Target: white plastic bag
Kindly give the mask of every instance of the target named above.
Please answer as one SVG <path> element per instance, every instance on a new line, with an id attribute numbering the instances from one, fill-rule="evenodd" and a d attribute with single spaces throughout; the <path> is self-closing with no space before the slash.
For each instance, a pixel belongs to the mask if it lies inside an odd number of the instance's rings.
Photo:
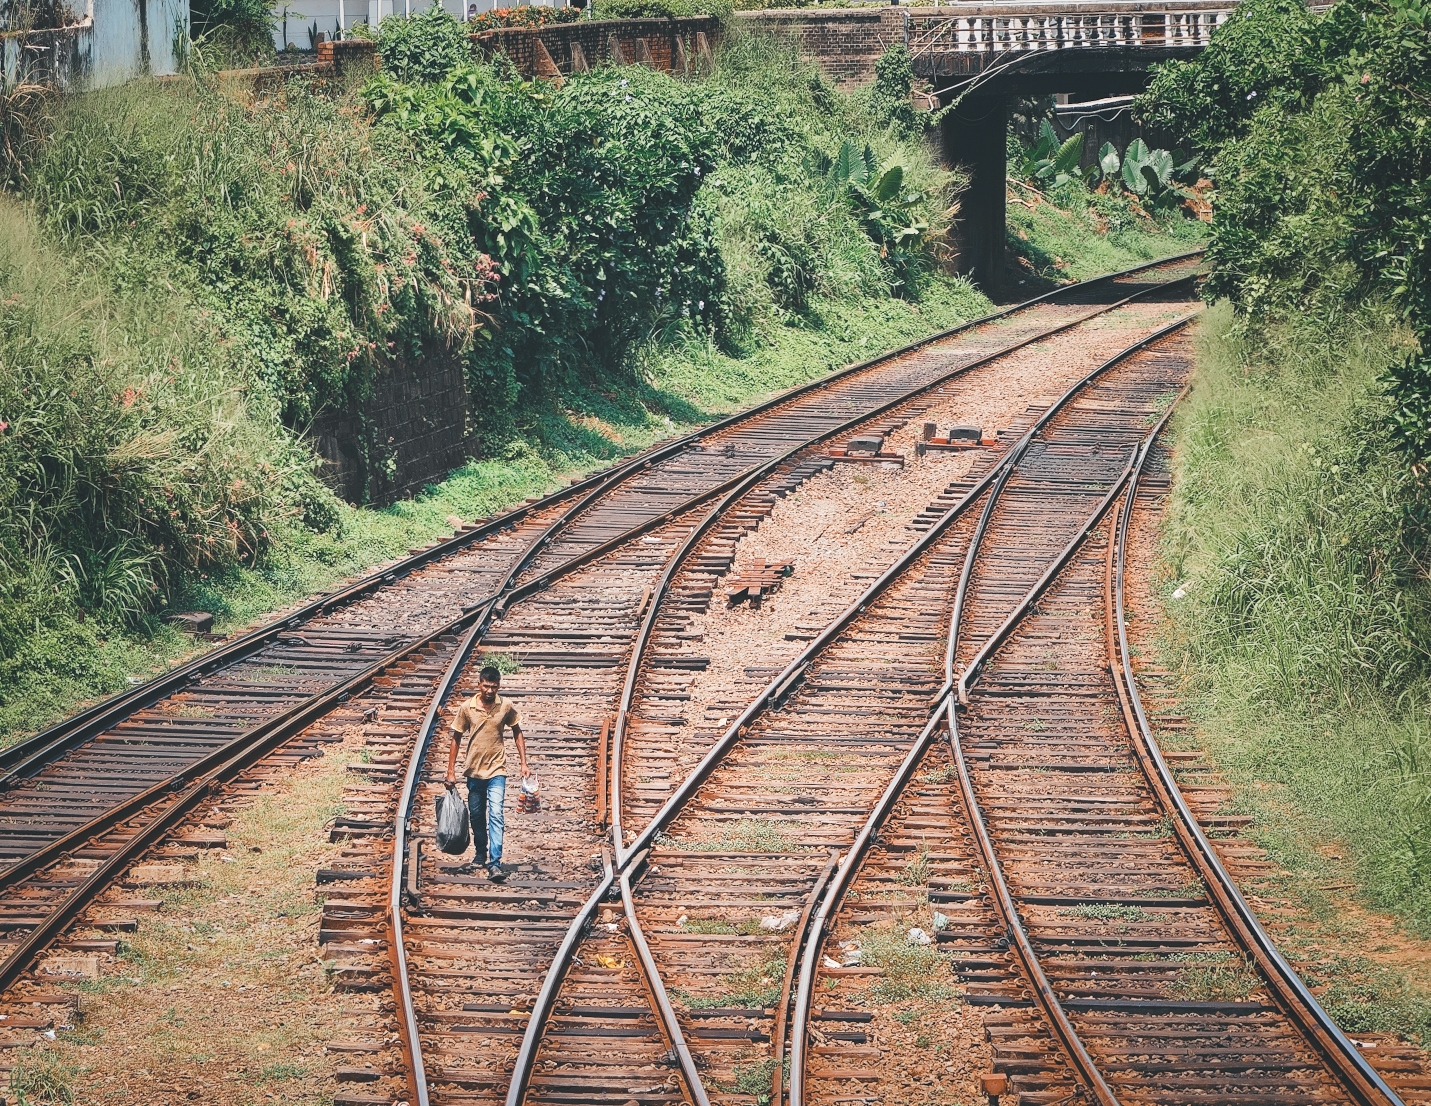
<path id="1" fill-rule="evenodd" d="M 436 811 L 437 819 L 436 838 L 439 849 L 445 853 L 459 855 L 465 852 L 471 841 L 469 816 L 466 804 L 455 789 L 448 789 L 436 800 Z"/>

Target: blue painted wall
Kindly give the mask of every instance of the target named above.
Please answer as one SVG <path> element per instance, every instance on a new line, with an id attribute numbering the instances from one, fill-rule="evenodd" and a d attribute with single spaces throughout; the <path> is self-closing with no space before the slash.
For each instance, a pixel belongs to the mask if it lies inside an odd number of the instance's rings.
<path id="1" fill-rule="evenodd" d="M 175 74 L 189 31 L 189 0 L 87 0 L 86 10 L 71 9 L 71 24 L 55 30 L 31 31 L 10 31 L 10 5 L 0 5 L 0 51 L 3 55 L 3 82 L 8 86 L 23 81 L 57 85 L 74 90 L 109 87 L 139 76 Z"/>

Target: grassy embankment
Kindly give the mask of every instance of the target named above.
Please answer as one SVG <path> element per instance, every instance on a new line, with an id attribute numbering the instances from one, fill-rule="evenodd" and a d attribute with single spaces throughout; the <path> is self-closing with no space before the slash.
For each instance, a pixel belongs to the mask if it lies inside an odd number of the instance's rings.
<path id="1" fill-rule="evenodd" d="M 1075 182 L 1043 193 L 1015 185 L 1008 190 L 1008 243 L 1011 255 L 1008 269 L 1012 296 L 1021 299 L 1069 280 L 1082 280 L 1106 272 L 1124 269 L 1167 255 L 1190 251 L 1205 245 L 1209 231 L 1206 224 L 1176 212 L 1154 222 L 1121 196 L 1096 193 Z"/>
<path id="2" fill-rule="evenodd" d="M 1216 186 L 1206 296 L 1223 302 L 1206 323 L 1193 394 L 1176 420 L 1177 472 L 1166 536 L 1170 663 L 1181 671 L 1198 734 L 1237 787 L 1236 800 L 1286 873 L 1263 896 L 1282 940 L 1347 1030 L 1431 1033 L 1431 591 L 1426 580 L 1431 539 L 1431 254 L 1426 251 L 1431 154 L 1425 138 L 1431 11 L 1350 0 L 1317 11 L 1291 0 L 1247 0 L 1195 60 L 1164 63 L 1135 111 L 1193 151 Z"/>
<path id="3" fill-rule="evenodd" d="M 1222 304 L 1202 324 L 1194 389 L 1174 421 L 1176 476 L 1165 534 L 1165 594 L 1169 621 L 1163 657 L 1183 678 L 1186 705 L 1197 726 L 1193 743 L 1206 748 L 1234 786 L 1236 811 L 1253 815 L 1252 835 L 1285 871 L 1261 890 L 1266 900 L 1291 902 L 1297 920 L 1280 936 L 1288 953 L 1311 966 L 1306 975 L 1348 1031 L 1392 1031 L 1431 1040 L 1431 973 L 1417 947 L 1354 902 L 1397 916 L 1412 935 L 1431 936 L 1431 688 L 1424 671 L 1428 597 L 1423 568 L 1407 545 L 1404 462 L 1388 445 L 1379 375 L 1406 347 L 1406 335 L 1373 310 L 1258 329 L 1251 337 Z"/>

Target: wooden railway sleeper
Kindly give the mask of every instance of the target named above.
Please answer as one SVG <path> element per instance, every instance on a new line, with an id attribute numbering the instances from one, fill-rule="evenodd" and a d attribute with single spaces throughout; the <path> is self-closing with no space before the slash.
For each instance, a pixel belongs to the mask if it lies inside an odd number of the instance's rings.
<path id="1" fill-rule="evenodd" d="M 1005 937 L 1019 959 L 1061 1047 L 1084 1082 L 1079 1090 L 1091 1094 L 1103 1106 L 1117 1106 L 1117 1099 L 1088 1054 L 1044 974 L 1021 921 L 982 818 L 958 736 L 953 663 L 964 602 L 980 538 L 987 529 L 993 506 L 1003 486 L 1040 429 L 1088 382 L 1157 339 L 1186 324 L 1193 316 L 1186 316 L 1118 354 L 1072 387 L 1038 419 L 1004 458 L 967 551 L 950 624 L 945 659 L 945 686 L 935 708 L 942 704 L 967 816 L 1005 928 Z M 791 1106 L 804 1106 L 805 1021 L 823 930 L 866 849 L 941 721 L 935 713 L 844 860 L 807 936 L 793 1032 Z M 1093 514 L 1020 605 L 1014 617 L 1028 608 L 1108 509 L 1129 477 L 1139 452 L 1135 448 L 1128 465 Z M 968 679 L 959 681 L 960 690 L 967 691 Z"/>
<path id="2" fill-rule="evenodd" d="M 630 854 L 644 848 L 649 837 L 661 827 L 682 799 L 682 793 L 698 785 L 708 772 L 708 767 L 730 743 L 753 714 L 771 701 L 773 691 L 779 691 L 784 683 L 808 662 L 807 657 L 827 639 L 838 632 L 838 628 L 867 608 L 874 596 L 906 560 L 910 559 L 944 530 L 955 515 L 959 513 L 983 491 L 993 477 L 992 472 L 974 485 L 958 503 L 947 512 L 940 525 L 933 527 L 899 563 L 881 576 L 863 597 L 847 611 L 845 616 L 827 629 L 819 641 L 812 643 L 810 648 L 778 677 L 756 703 L 752 704 L 680 788 L 631 846 Z M 1150 342 L 1189 320 L 1182 319 L 1172 327 L 1165 328 L 1131 347 L 1097 369 L 1067 393 L 1065 401 L 1085 384 L 1107 368 L 1144 347 Z M 1021 443 L 1024 448 L 1060 404 L 1056 405 L 1031 427 Z M 1006 454 L 995 471 L 1005 475 L 1023 450 L 1017 449 Z M 640 652 L 639 647 L 632 661 L 627 690 L 622 702 L 628 701 L 634 686 L 634 675 Z M 795 1048 L 802 1051 L 799 1057 L 792 1055 L 792 1072 L 802 1070 L 799 1063 L 803 1056 L 803 1036 L 796 1036 Z M 619 785 L 619 755 L 613 755 L 613 795 Z M 518 1079 L 514 1077 L 513 1086 L 508 1099 L 509 1106 L 514 1106 L 520 1099 L 520 1093 L 517 1089 Z M 792 1106 L 796 1103 L 796 1095 L 802 1093 L 795 1090 L 796 1081 L 792 1073 Z M 928 728 L 931 733 L 939 721 L 935 717 Z M 952 725 L 953 715 L 952 708 L 948 714 Z M 618 834 L 615 838 L 618 848 L 621 843 Z M 1115 1102 L 1110 1095 L 1104 1103 Z M 521 1073 L 519 1057 L 518 1077 Z M 613 828 L 618 824 L 613 817 Z M 1089 1068 L 1097 1076 L 1096 1069 Z M 534 1028 L 529 1023 L 529 1032 Z M 952 678 L 945 683 L 952 684 Z"/>

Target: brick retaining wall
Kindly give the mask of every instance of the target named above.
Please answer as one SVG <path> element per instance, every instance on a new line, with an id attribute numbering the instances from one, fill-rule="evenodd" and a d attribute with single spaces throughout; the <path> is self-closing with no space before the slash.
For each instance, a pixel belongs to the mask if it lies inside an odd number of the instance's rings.
<path id="1" fill-rule="evenodd" d="M 595 20 L 533 28 L 506 28 L 478 33 L 471 37 L 487 58 L 501 52 L 512 60 L 520 72 L 529 78 L 539 75 L 539 41 L 561 72 L 568 75 L 573 69 L 573 45 L 579 45 L 588 66 L 612 63 L 611 38 L 616 37 L 624 61 L 629 64 L 638 60 L 638 39 L 644 41 L 656 68 L 666 71 L 675 71 L 678 54 L 676 42 L 679 38 L 690 62 L 696 64 L 696 36 L 703 33 L 712 46 L 719 31 L 719 22 L 713 17 L 691 17 L 677 19 Z"/>
<path id="2" fill-rule="evenodd" d="M 844 9 L 829 11 L 807 9 L 751 11 L 737 13 L 737 18 L 747 26 L 792 39 L 817 62 L 821 70 L 841 89 L 847 91 L 873 83 L 875 62 L 889 47 L 907 43 L 908 9 L 891 6 L 880 8 Z"/>
<path id="3" fill-rule="evenodd" d="M 363 417 L 352 411 L 322 415 L 312 429 L 312 442 L 325 463 L 322 476 L 348 502 L 383 506 L 421 491 L 424 486 L 441 480 L 474 453 L 469 430 L 470 399 L 462 363 L 444 350 L 432 350 L 415 365 L 399 365 L 380 373 L 374 383 L 372 396 L 363 404 Z M 362 434 L 367 433 L 367 460 L 362 447 Z"/>
<path id="4" fill-rule="evenodd" d="M 473 41 L 486 57 L 505 53 L 526 78 L 544 75 L 537 43 L 542 44 L 563 76 L 573 71 L 573 45 L 579 45 L 588 66 L 612 63 L 611 38 L 616 37 L 625 64 L 639 60 L 638 39 L 645 42 L 655 68 L 670 72 L 678 68 L 676 42 L 680 38 L 690 63 L 696 63 L 696 36 L 703 33 L 713 48 L 720 34 L 719 22 L 712 16 L 680 19 L 590 20 L 538 28 L 506 28 L 474 34 Z M 744 11 L 734 17 L 746 26 L 794 40 L 838 87 L 847 91 L 873 82 L 875 61 L 891 46 L 907 42 L 909 11 L 901 6 L 823 11 L 813 9 Z"/>

